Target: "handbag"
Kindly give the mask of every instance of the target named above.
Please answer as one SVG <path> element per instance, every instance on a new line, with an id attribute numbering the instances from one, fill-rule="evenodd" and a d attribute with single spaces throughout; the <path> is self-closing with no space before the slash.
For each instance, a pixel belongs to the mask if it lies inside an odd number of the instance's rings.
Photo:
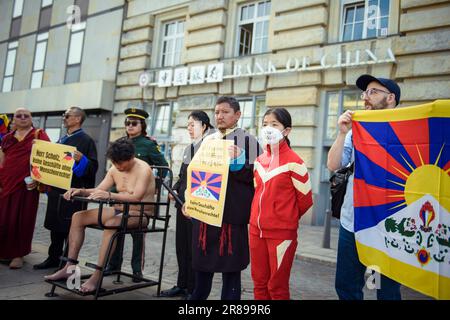
<path id="1" fill-rule="evenodd" d="M 331 213 L 334 218 L 340 219 L 341 210 L 344 200 L 346 192 L 347 185 L 349 177 L 353 174 L 354 168 L 354 162 L 352 162 L 350 166 L 345 167 L 338 170 L 333 173 L 329 180 L 330 181 L 331 205 Z"/>

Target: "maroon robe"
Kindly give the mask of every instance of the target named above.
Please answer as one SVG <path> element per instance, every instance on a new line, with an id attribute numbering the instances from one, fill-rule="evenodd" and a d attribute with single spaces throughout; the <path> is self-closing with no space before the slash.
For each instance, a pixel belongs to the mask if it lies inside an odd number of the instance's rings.
<path id="1" fill-rule="evenodd" d="M 0 259 L 11 259 L 25 256 L 31 252 L 31 246 L 36 219 L 39 200 L 39 192 L 35 189 L 31 191 L 27 191 L 24 178 L 30 175 L 30 158 L 33 141 L 36 137 L 41 140 L 49 141 L 47 134 L 40 129 L 36 135 L 36 129 L 32 129 L 30 133 L 20 142 L 14 136 L 14 132 L 10 133 L 2 139 L 2 149 L 5 155 L 3 165 L 0 169 L 0 211 Z"/>

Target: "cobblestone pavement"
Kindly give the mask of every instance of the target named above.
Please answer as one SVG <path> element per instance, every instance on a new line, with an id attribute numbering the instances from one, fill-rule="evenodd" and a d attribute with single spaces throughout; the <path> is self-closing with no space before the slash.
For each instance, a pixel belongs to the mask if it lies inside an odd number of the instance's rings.
<path id="1" fill-rule="evenodd" d="M 45 259 L 49 242 L 49 231 L 43 227 L 46 203 L 41 201 L 33 242 L 33 252 L 25 258 L 25 267 L 20 270 L 10 270 L 4 265 L 0 265 L 0 300 L 7 299 L 47 299 L 44 295 L 51 287 L 43 281 L 43 276 L 50 271 L 34 271 L 31 266 Z M 324 255 L 324 259 L 316 259 L 307 254 L 305 259 L 300 253 L 293 264 L 290 284 L 291 292 L 291 299 L 300 300 L 333 300 L 338 298 L 334 289 L 335 267 L 329 252 L 335 251 L 336 236 L 334 232 L 332 236 L 332 245 Z M 164 263 L 162 289 L 169 289 L 176 283 L 177 271 L 177 264 L 175 250 L 175 218 L 173 210 L 170 226 L 168 230 Z M 159 270 L 162 234 L 147 234 L 146 238 L 144 275 L 151 279 L 157 279 Z M 101 234 L 100 231 L 88 229 L 86 233 L 85 242 L 80 255 L 80 262 L 87 261 L 96 263 Z M 143 289 L 106 297 L 102 299 L 162 299 L 155 297 L 156 287 L 151 287 Z M 312 250 L 313 243 L 321 243 L 321 239 L 313 239 L 321 236 L 316 227 L 302 226 L 300 230 L 304 239 L 301 245 Z M 253 299 L 253 287 L 249 267 L 242 272 L 242 299 L 247 300 Z M 131 237 L 127 236 L 125 241 L 123 270 L 130 272 L 131 242 Z M 221 281 L 221 275 L 216 273 L 210 299 L 220 299 Z M 404 299 L 426 299 L 428 298 L 407 288 L 402 288 Z M 80 299 L 79 296 L 56 289 L 60 299 Z M 366 289 L 366 299 L 375 299 L 375 291 Z M 82 299 L 91 299 L 89 296 Z M 320 255 L 320 249 L 316 256 Z"/>

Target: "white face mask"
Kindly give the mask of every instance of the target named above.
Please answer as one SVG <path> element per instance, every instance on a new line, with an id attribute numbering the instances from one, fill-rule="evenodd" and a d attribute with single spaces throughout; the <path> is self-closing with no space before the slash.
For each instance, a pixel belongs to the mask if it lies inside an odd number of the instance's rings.
<path id="1" fill-rule="evenodd" d="M 284 137 L 281 131 L 276 128 L 268 126 L 262 128 L 261 133 L 261 138 L 264 144 L 265 145 L 269 144 L 270 145 L 274 145 L 280 142 Z"/>

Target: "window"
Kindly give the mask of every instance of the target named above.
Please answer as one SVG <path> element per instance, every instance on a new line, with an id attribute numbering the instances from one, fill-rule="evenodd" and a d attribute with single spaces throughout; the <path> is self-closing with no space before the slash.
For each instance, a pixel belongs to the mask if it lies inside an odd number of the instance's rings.
<path id="1" fill-rule="evenodd" d="M 16 59 L 18 44 L 18 42 L 13 42 L 8 45 L 6 64 L 6 66 L 3 81 L 2 92 L 8 92 L 12 91 L 13 87 L 14 70 L 15 68 Z"/>
<path id="2" fill-rule="evenodd" d="M 255 97 L 251 98 L 245 98 L 239 99 L 240 106 L 241 110 L 241 117 L 238 124 L 239 127 L 257 136 L 259 132 L 262 127 L 263 116 L 267 109 L 264 97 Z"/>
<path id="3" fill-rule="evenodd" d="M 41 88 L 42 84 L 45 62 L 47 48 L 48 40 L 48 33 L 38 34 L 37 39 L 36 48 L 34 60 L 31 84 L 30 88 L 33 89 L 37 88 Z"/>
<path id="4" fill-rule="evenodd" d="M 250 130 L 253 126 L 254 125 L 253 120 L 253 112 L 254 114 L 253 101 L 251 100 L 243 100 L 245 101 L 240 101 L 241 115 L 241 117 L 239 121 L 239 127 L 246 130 Z"/>
<path id="5" fill-rule="evenodd" d="M 23 11 L 23 7 L 24 1 L 22 0 L 16 0 L 14 1 L 13 14 L 11 23 L 10 34 L 10 38 L 15 38 L 20 36 L 21 23 Z"/>
<path id="6" fill-rule="evenodd" d="M 21 17 L 20 17 L 12 20 L 10 32 L 10 38 L 16 38 L 20 36 L 21 22 Z"/>
<path id="7" fill-rule="evenodd" d="M 325 137 L 326 145 L 331 145 L 334 141 L 337 135 L 338 131 L 337 123 L 339 116 L 343 113 L 348 110 L 355 110 L 364 109 L 364 101 L 360 99 L 361 92 L 353 90 L 347 90 L 345 91 L 329 92 L 327 95 L 327 111 L 325 123 L 326 123 L 326 128 Z"/>
<path id="8" fill-rule="evenodd" d="M 13 14 L 13 18 L 16 18 L 22 16 L 23 12 L 23 10 L 24 0 L 16 0 L 14 1 Z"/>
<path id="9" fill-rule="evenodd" d="M 179 110 L 177 102 L 167 102 L 163 103 L 159 103 L 154 105 L 151 111 L 152 116 L 150 126 L 151 124 L 151 133 L 148 129 L 148 133 L 156 137 L 160 140 L 164 141 L 169 139 L 171 134 L 171 128 L 175 125 L 175 121 Z"/>
<path id="10" fill-rule="evenodd" d="M 172 147 L 173 141 L 171 136 L 172 132 L 171 129 L 175 126 L 175 122 L 179 111 L 179 106 L 177 102 L 166 102 L 162 103 L 155 103 L 151 106 L 144 105 L 144 107 L 152 116 L 148 123 L 147 133 L 152 136 L 156 138 L 160 149 L 160 151 L 169 162 L 172 157 Z"/>
<path id="11" fill-rule="evenodd" d="M 41 7 L 44 8 L 48 6 L 51 6 L 53 4 L 53 0 L 42 0 L 42 4 Z"/>
<path id="12" fill-rule="evenodd" d="M 81 19 L 82 22 L 86 21 L 88 14 L 89 0 L 75 0 L 74 5 L 80 7 Z"/>
<path id="13" fill-rule="evenodd" d="M 160 104 L 156 106 L 154 121 L 152 128 L 153 128 L 152 135 L 157 136 L 167 136 L 169 135 L 170 127 L 171 105 L 172 104 L 169 103 L 165 104 Z"/>
<path id="14" fill-rule="evenodd" d="M 163 31 L 162 48 L 161 65 L 162 67 L 178 65 L 181 61 L 181 53 L 183 45 L 184 37 L 184 29 L 185 21 L 181 20 L 179 21 L 171 22 L 164 24 Z"/>
<path id="15" fill-rule="evenodd" d="M 42 0 L 39 24 L 38 31 L 47 30 L 50 28 L 52 12 L 52 7 L 53 1 L 51 0 Z"/>
<path id="16" fill-rule="evenodd" d="M 66 21 L 72 25 L 75 25 L 81 23 L 86 22 L 88 15 L 89 4 L 89 0 L 71 0 L 73 1 L 73 5 L 71 5 L 67 8 L 68 12 L 66 13 L 70 14 L 71 19 L 70 23 L 69 21 Z"/>
<path id="17" fill-rule="evenodd" d="M 389 12 L 390 0 L 372 0 L 358 1 L 346 0 L 342 2 L 342 41 L 350 41 L 383 36 L 387 36 L 389 24 Z"/>
<path id="18" fill-rule="evenodd" d="M 239 10 L 238 35 L 237 55 L 239 56 L 251 54 L 263 53 L 268 51 L 268 42 L 269 20 L 271 5 L 271 1 L 262 1 L 241 6 Z"/>
<path id="19" fill-rule="evenodd" d="M 83 45 L 84 35 L 84 31 L 73 33 L 72 33 L 70 41 L 70 46 L 69 50 L 68 63 L 69 65 L 82 63 L 81 62 Z"/>
<path id="20" fill-rule="evenodd" d="M 61 134 L 61 128 L 47 128 L 46 127 L 45 132 L 50 139 L 51 142 L 56 143 L 59 141 Z"/>
<path id="21" fill-rule="evenodd" d="M 70 39 L 70 43 L 69 47 L 67 64 L 65 80 L 65 84 L 70 83 L 78 82 L 80 78 L 81 65 L 83 48 L 84 39 L 86 24 L 86 22 L 82 22 L 82 23 L 72 26 L 72 31 Z"/>

